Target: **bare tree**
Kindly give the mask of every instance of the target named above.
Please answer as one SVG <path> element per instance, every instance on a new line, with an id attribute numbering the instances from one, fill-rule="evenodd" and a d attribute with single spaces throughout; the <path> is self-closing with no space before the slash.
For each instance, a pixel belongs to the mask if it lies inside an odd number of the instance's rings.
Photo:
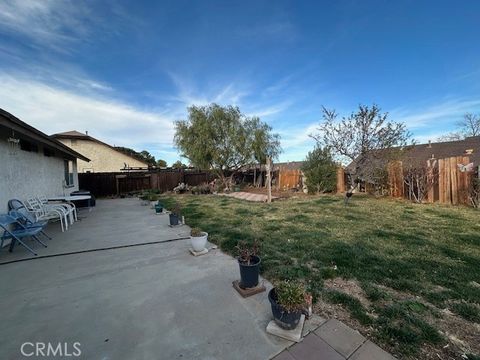
<path id="1" fill-rule="evenodd" d="M 388 120 L 388 113 L 382 113 L 380 108 L 376 105 L 368 106 L 360 105 L 357 111 L 339 120 L 335 110 L 329 110 L 323 107 L 323 120 L 318 129 L 319 133 L 311 135 L 318 143 L 328 148 L 340 159 L 353 162 L 355 167 L 355 177 L 375 184 L 380 178 L 383 182 L 384 176 L 378 176 L 378 169 L 385 167 L 387 162 L 394 157 L 394 146 L 399 151 L 406 146 L 411 135 L 407 130 L 405 124 Z"/>
<path id="2" fill-rule="evenodd" d="M 442 136 L 437 139 L 440 141 L 458 141 L 468 137 L 476 136 L 480 136 L 480 114 L 465 113 L 463 119 L 456 123 L 458 130 L 447 134 Z"/>
<path id="3" fill-rule="evenodd" d="M 457 124 L 461 129 L 462 134 L 466 137 L 475 136 L 479 136 L 480 134 L 480 115 L 478 114 L 466 113 L 464 116 L 463 120 L 459 121 Z"/>
<path id="4" fill-rule="evenodd" d="M 427 197 L 428 193 L 438 182 L 438 172 L 433 167 L 421 166 L 412 166 L 404 169 L 404 182 L 406 186 L 409 199 L 418 203 L 422 203 Z"/>

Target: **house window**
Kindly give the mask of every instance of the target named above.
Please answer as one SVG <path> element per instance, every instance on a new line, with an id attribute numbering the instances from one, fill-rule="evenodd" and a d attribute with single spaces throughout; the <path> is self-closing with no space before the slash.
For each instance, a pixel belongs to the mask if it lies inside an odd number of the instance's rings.
<path id="1" fill-rule="evenodd" d="M 45 148 L 44 146 L 43 150 L 44 156 L 48 157 L 52 157 L 55 156 L 55 152 L 52 150 L 48 148 Z"/>
<path id="2" fill-rule="evenodd" d="M 69 160 L 64 160 L 64 176 L 65 186 L 68 187 L 72 187 L 74 186 L 73 161 Z"/>
<path id="3" fill-rule="evenodd" d="M 38 145 L 35 144 L 29 141 L 22 139 L 20 139 L 20 146 L 21 150 L 31 152 L 38 152 Z"/>

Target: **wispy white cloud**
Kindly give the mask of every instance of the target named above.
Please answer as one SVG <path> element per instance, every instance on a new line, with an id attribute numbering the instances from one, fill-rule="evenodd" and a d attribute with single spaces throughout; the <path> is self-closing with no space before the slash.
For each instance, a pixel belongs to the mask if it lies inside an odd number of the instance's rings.
<path id="1" fill-rule="evenodd" d="M 390 113 L 390 117 L 396 121 L 402 122 L 406 124 L 408 128 L 412 130 L 423 129 L 427 127 L 433 126 L 437 127 L 442 126 L 449 127 L 453 126 L 456 122 L 462 118 L 463 114 L 470 111 L 477 111 L 480 107 L 480 99 L 448 99 L 437 104 L 422 108 L 422 109 L 418 107 L 393 109 Z"/>
<path id="2" fill-rule="evenodd" d="M 81 94 L 77 91 L 68 90 L 23 78 L 0 74 L 0 91 L 1 107 L 48 134 L 72 130 L 84 131 L 88 130 L 91 135 L 111 144 L 133 147 L 140 151 L 146 143 L 155 144 L 160 148 L 166 148 L 172 151 L 172 143 L 174 127 L 172 118 L 158 113 L 150 109 L 144 109 L 136 107 L 104 95 Z"/>

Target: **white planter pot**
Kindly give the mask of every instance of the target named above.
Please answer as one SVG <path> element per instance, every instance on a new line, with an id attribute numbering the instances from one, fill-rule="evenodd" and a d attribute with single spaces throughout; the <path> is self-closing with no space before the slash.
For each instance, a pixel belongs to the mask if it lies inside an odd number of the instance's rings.
<path id="1" fill-rule="evenodd" d="M 208 233 L 204 232 L 203 231 L 203 236 L 194 237 L 190 236 L 191 242 L 192 247 L 194 251 L 199 252 L 204 250 L 207 241 L 208 235 Z"/>

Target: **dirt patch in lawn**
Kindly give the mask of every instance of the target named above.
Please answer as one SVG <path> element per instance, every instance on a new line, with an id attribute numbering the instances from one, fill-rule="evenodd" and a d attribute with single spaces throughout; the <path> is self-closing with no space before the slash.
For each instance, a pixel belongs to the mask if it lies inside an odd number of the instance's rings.
<path id="1" fill-rule="evenodd" d="M 361 303 L 361 304 L 367 308 L 371 305 L 371 302 L 368 300 L 364 291 L 356 280 L 349 280 L 338 277 L 337 278 L 325 280 L 324 283 L 324 287 L 329 290 L 334 290 L 341 291 L 357 298 Z"/>

